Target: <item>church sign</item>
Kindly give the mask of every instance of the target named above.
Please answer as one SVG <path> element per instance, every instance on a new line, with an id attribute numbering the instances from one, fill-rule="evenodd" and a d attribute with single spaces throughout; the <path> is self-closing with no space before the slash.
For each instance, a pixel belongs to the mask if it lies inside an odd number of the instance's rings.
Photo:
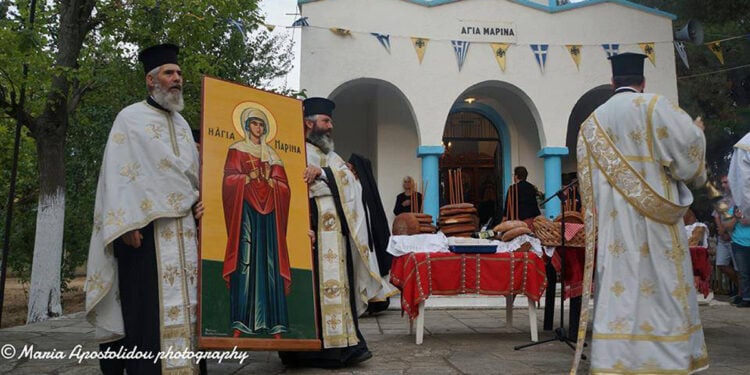
<path id="1" fill-rule="evenodd" d="M 510 22 L 493 22 L 471 21 L 461 21 L 458 25 L 457 39 L 474 42 L 488 42 L 493 43 L 498 42 L 513 43 L 517 41 L 517 31 L 514 23 Z"/>

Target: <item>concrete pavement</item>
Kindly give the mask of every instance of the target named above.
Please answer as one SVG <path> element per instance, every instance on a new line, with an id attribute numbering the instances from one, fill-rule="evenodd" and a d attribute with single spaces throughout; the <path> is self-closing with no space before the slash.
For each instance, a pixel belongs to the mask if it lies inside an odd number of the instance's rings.
<path id="1" fill-rule="evenodd" d="M 514 346 L 529 342 L 529 325 L 526 308 L 517 307 L 514 311 L 514 328 L 505 328 L 505 310 L 498 308 L 459 309 L 428 309 L 426 313 L 424 343 L 416 346 L 414 335 L 408 335 L 408 321 L 398 310 L 389 310 L 374 317 L 363 317 L 359 322 L 374 358 L 355 367 L 333 371 L 317 369 L 287 369 L 282 365 L 275 352 L 250 352 L 248 359 L 241 364 L 233 360 L 221 364 L 209 360 L 209 374 L 483 374 L 567 374 L 574 352 L 562 342 L 555 341 L 518 351 L 514 350 Z M 36 352 L 43 351 L 53 356 L 66 357 L 80 343 L 83 351 L 94 351 L 98 346 L 92 342 L 93 328 L 84 320 L 82 312 L 46 322 L 0 330 L 0 355 L 10 354 L 10 346 L 17 352 L 12 359 L 0 358 L 0 373 L 27 374 L 99 374 L 98 361 L 85 359 L 80 364 L 74 359 L 17 359 L 24 346 L 33 345 Z M 750 351 L 750 309 L 736 308 L 725 302 L 715 300 L 700 308 L 710 357 L 710 369 L 703 374 L 750 374 L 750 361 L 747 356 Z M 540 331 L 540 341 L 551 337 L 551 332 Z M 540 328 L 543 313 L 538 315 Z M 580 373 L 587 373 L 585 365 Z"/>

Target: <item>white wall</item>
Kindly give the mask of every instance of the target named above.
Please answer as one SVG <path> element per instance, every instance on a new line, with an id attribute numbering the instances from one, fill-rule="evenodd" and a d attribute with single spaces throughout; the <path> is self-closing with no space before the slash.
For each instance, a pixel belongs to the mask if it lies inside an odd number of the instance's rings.
<path id="1" fill-rule="evenodd" d="M 577 99 L 592 87 L 610 82 L 610 67 L 600 43 L 634 43 L 648 41 L 656 42 L 657 68 L 646 62 L 646 72 L 649 91 L 661 93 L 672 99 L 677 98 L 671 19 L 612 3 L 602 3 L 558 13 L 548 13 L 503 0 L 468 0 L 432 7 L 427 7 L 399 0 L 323 0 L 302 5 L 302 15 L 307 17 L 311 27 L 302 28 L 301 86 L 313 95 L 327 96 L 342 83 L 364 77 L 372 77 L 389 81 L 398 87 L 410 101 L 416 115 L 421 145 L 440 145 L 444 122 L 455 99 L 467 88 L 486 80 L 502 80 L 517 86 L 531 98 L 537 109 L 541 125 L 538 136 L 541 147 L 565 147 L 565 130 L 570 112 Z M 501 73 L 488 44 L 474 43 L 470 48 L 463 70 L 459 73 L 450 40 L 460 38 L 461 20 L 515 23 L 518 44 L 508 50 L 506 71 Z M 531 43 L 550 43 L 546 73 L 541 74 L 529 47 Z M 431 37 L 423 63 L 419 64 L 409 36 Z M 580 72 L 576 68 L 563 44 L 584 44 Z M 391 34 L 391 54 L 387 53 L 369 33 L 374 31 Z M 342 37 L 330 32 L 327 27 L 340 27 L 352 30 L 352 36 Z M 637 44 L 621 46 L 621 52 L 640 50 Z"/>
<path id="2" fill-rule="evenodd" d="M 421 163 L 416 154 L 417 147 L 419 146 L 416 125 L 407 103 L 400 99 L 393 89 L 382 87 L 378 90 L 377 101 L 378 137 L 381 141 L 377 144 L 378 152 L 378 169 L 377 173 L 378 185 L 383 203 L 389 222 L 392 222 L 394 216 L 392 211 L 398 194 L 402 192 L 402 181 L 404 176 L 410 175 L 420 184 L 422 180 L 421 171 Z"/>
<path id="3" fill-rule="evenodd" d="M 334 114 L 334 137 L 337 153 L 347 160 L 352 153 L 360 154 L 371 161 L 387 217 L 392 222 L 393 217 L 392 210 L 395 203 L 396 195 L 402 192 L 402 178 L 409 174 L 417 181 L 421 181 L 421 164 L 415 153 L 419 145 L 415 121 L 410 108 L 403 95 L 392 85 L 384 81 L 364 80 L 355 80 L 337 88 L 334 92 L 332 98 L 336 103 Z"/>

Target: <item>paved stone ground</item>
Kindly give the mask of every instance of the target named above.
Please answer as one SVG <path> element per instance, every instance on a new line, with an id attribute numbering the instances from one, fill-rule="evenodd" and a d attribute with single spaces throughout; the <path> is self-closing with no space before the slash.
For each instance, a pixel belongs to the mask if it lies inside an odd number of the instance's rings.
<path id="1" fill-rule="evenodd" d="M 362 330 L 374 355 L 373 359 L 349 369 L 334 371 L 314 369 L 285 369 L 274 352 L 251 352 L 249 357 L 242 365 L 235 360 L 223 363 L 209 362 L 209 374 L 483 374 L 566 374 L 570 367 L 573 351 L 562 342 L 555 341 L 518 351 L 513 347 L 529 341 L 529 327 L 525 309 L 514 309 L 514 328 L 505 328 L 505 309 L 426 310 L 424 344 L 415 346 L 414 336 L 409 336 L 407 320 L 397 311 L 391 310 L 374 317 L 363 317 L 360 322 Z M 710 358 L 710 369 L 703 374 L 750 374 L 750 328 L 750 309 L 740 309 L 719 301 L 714 301 L 709 305 L 701 307 L 701 316 L 704 324 Z M 25 345 L 33 345 L 36 351 L 56 352 L 65 357 L 77 344 L 83 344 L 83 350 L 93 351 L 98 347 L 91 340 L 93 330 L 80 313 L 50 321 L 0 330 L 0 354 L 5 354 L 9 343 L 19 354 Z M 0 373 L 27 374 L 99 374 L 98 362 L 86 359 L 79 365 L 75 359 L 18 359 L 17 355 L 12 359 L 0 358 Z M 540 340 L 551 337 L 551 332 L 540 332 Z M 585 365 L 580 373 L 587 373 Z"/>

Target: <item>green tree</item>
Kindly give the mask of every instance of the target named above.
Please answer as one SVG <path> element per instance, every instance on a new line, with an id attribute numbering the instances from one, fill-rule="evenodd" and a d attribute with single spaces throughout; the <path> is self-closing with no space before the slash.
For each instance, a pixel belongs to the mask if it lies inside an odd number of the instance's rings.
<path id="1" fill-rule="evenodd" d="M 2 2 L 9 7 L 0 10 L 0 111 L 13 118 L 20 117 L 36 148 L 37 181 L 36 230 L 33 243 L 28 237 L 13 238 L 13 257 L 28 253 L 29 244 L 34 243 L 28 322 L 38 321 L 60 314 L 60 267 L 69 272 L 85 260 L 90 235 L 94 196 L 101 155 L 111 123 L 119 109 L 146 96 L 144 75 L 136 60 L 137 51 L 151 44 L 172 42 L 182 46 L 181 61 L 186 80 L 185 94 L 187 106 L 185 116 L 193 126 L 199 125 L 200 97 L 200 75 L 207 74 L 260 87 L 289 70 L 291 62 L 287 40 L 264 31 L 256 0 L 224 1 L 149 0 L 134 2 L 125 1 L 64 0 L 55 2 L 40 2 L 37 11 L 38 21 L 33 28 L 27 27 L 29 1 Z M 28 88 L 26 103 L 22 107 L 16 98 L 22 85 Z M 25 81 L 21 72 L 24 63 L 28 64 L 29 74 Z M 27 226 L 21 219 L 17 224 Z M 66 191 L 75 192 L 67 197 Z"/>
<path id="2" fill-rule="evenodd" d="M 680 106 L 693 116 L 703 116 L 706 127 L 706 161 L 710 170 L 714 172 L 714 179 L 727 170 L 734 144 L 750 130 L 750 67 L 750 44 L 744 36 L 750 35 L 750 1 L 718 0 L 633 0 L 633 2 L 663 10 L 676 15 L 678 20 L 673 21 L 676 29 L 682 28 L 690 19 L 698 20 L 702 25 L 705 37 L 704 44 L 696 45 L 685 41 L 690 68 L 685 67 L 679 57 L 676 58 Z M 704 191 L 696 192 L 695 202 L 692 208 L 700 221 L 713 222 L 710 216 L 712 209 Z M 721 45 L 725 64 L 721 64 L 705 43 L 729 38 L 734 39 L 722 41 Z"/>
<path id="3" fill-rule="evenodd" d="M 707 148 L 706 153 L 707 161 L 712 170 L 718 172 L 726 170 L 733 145 L 750 130 L 750 66 L 750 44 L 746 37 L 750 32 L 750 1 L 719 0 L 633 0 L 633 2 L 670 12 L 678 17 L 674 22 L 675 28 L 681 28 L 691 19 L 698 20 L 702 25 L 705 34 L 704 43 L 735 37 L 721 43 L 725 63 L 723 66 L 705 44 L 695 45 L 685 42 L 690 68 L 685 67 L 679 58 L 676 58 L 680 106 L 693 116 L 702 116 L 706 125 Z"/>

